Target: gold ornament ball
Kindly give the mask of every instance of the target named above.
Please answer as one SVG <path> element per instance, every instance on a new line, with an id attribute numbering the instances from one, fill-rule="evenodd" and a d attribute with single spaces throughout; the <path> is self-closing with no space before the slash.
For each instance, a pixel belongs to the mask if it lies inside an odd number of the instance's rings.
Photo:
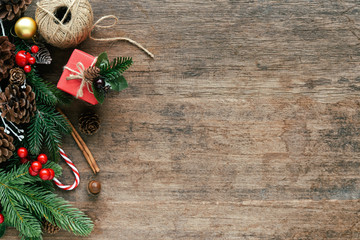
<path id="1" fill-rule="evenodd" d="M 27 17 L 21 17 L 16 23 L 14 28 L 17 36 L 22 39 L 30 39 L 35 35 L 37 30 L 37 25 L 33 18 Z"/>

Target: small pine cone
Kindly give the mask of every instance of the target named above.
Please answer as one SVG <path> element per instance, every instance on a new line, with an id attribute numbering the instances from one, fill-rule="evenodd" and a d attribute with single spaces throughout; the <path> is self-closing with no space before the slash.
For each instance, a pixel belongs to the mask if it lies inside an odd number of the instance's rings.
<path id="1" fill-rule="evenodd" d="M 5 78 L 9 77 L 9 69 L 12 69 L 14 65 L 15 55 L 15 45 L 10 42 L 7 36 L 0 36 L 0 81 Z"/>
<path id="2" fill-rule="evenodd" d="M 98 67 L 94 66 L 87 68 L 84 72 L 84 76 L 87 82 L 92 83 L 94 79 L 100 76 L 100 69 Z"/>
<path id="3" fill-rule="evenodd" d="M 61 229 L 57 226 L 52 224 L 48 221 L 44 219 L 42 223 L 42 227 L 43 231 L 50 234 L 54 234 L 58 232 Z"/>
<path id="4" fill-rule="evenodd" d="M 51 64 L 52 60 L 51 55 L 49 51 L 44 44 L 39 43 L 39 44 L 36 45 L 39 47 L 39 51 L 33 55 L 36 59 L 36 64 Z"/>
<path id="5" fill-rule="evenodd" d="M 32 0 L 0 0 L 0 18 L 5 20 L 6 19 L 10 21 L 21 16 L 25 11 L 30 4 L 31 4 Z"/>
<path id="6" fill-rule="evenodd" d="M 13 137 L 5 133 L 3 127 L 0 127 L 0 163 L 3 162 L 4 162 L 10 158 L 13 154 L 14 149 L 15 151 L 15 147 L 13 144 Z"/>
<path id="7" fill-rule="evenodd" d="M 91 135 L 97 132 L 100 126 L 100 120 L 98 115 L 94 113 L 89 112 L 87 113 L 83 113 L 79 118 L 79 128 L 81 132 Z"/>
<path id="8" fill-rule="evenodd" d="M 10 70 L 10 78 L 9 80 L 10 84 L 15 85 L 19 85 L 19 86 L 23 85 L 26 78 L 26 76 L 24 70 L 18 67 L 17 67 Z"/>
<path id="9" fill-rule="evenodd" d="M 0 109 L 2 112 L 2 117 L 6 117 L 6 119 L 13 122 L 17 124 L 22 123 L 29 123 L 30 119 L 34 114 L 36 110 L 35 98 L 35 94 L 29 85 L 24 89 L 16 85 L 9 85 L 5 90 L 5 91 L 0 93 Z"/>

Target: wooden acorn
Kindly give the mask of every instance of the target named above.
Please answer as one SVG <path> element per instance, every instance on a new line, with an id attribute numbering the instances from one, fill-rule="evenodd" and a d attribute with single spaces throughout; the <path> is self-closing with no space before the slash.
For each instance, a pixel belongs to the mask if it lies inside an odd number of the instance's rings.
<path id="1" fill-rule="evenodd" d="M 93 180 L 89 182 L 88 187 L 88 192 L 91 194 L 96 195 L 100 193 L 101 189 L 101 183 L 97 181 Z"/>

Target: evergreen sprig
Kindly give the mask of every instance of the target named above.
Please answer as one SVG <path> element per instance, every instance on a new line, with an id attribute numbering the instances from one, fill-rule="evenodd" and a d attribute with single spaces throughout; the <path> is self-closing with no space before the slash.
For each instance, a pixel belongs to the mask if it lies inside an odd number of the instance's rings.
<path id="1" fill-rule="evenodd" d="M 105 61 L 99 66 L 100 70 L 100 75 L 104 76 L 106 77 L 109 73 L 111 77 L 111 74 L 116 73 L 120 74 L 124 72 L 131 66 L 133 62 L 131 57 L 116 57 L 110 64 L 109 61 Z"/>
<path id="2" fill-rule="evenodd" d="M 3 207 L 3 212 L 5 216 L 5 221 L 6 225 L 15 227 L 25 239 L 41 239 L 41 221 L 44 218 L 51 223 L 75 234 L 83 236 L 89 235 L 93 228 L 93 224 L 89 218 L 81 211 L 73 207 L 65 200 L 40 185 L 42 181 L 39 177 L 33 177 L 29 175 L 28 170 L 30 164 L 25 164 L 18 167 L 15 167 L 10 171 L 6 173 L 0 169 L 0 189 L 1 203 Z M 43 167 L 50 168 L 54 168 L 56 177 L 61 174 L 61 167 L 51 161 Z"/>
<path id="3" fill-rule="evenodd" d="M 32 88 L 36 95 L 36 103 L 45 104 L 45 105 L 54 106 L 58 104 L 60 104 L 65 105 L 70 103 L 70 98 L 67 97 L 64 92 L 60 91 L 54 84 L 47 82 L 42 78 L 40 76 L 37 72 L 35 68 L 33 67 L 32 71 L 26 75 L 26 78 L 27 82 Z"/>
<path id="4" fill-rule="evenodd" d="M 85 236 L 91 233 L 93 226 L 91 219 L 87 217 L 84 213 L 73 207 L 68 202 L 54 194 L 54 184 L 50 181 L 42 181 L 39 176 L 34 177 L 29 175 L 28 171 L 30 164 L 24 164 L 19 166 L 19 156 L 13 156 L 10 160 L 5 163 L 0 164 L 0 201 L 3 208 L 2 212 L 5 217 L 5 223 L 1 224 L 0 233 L 0 239 L 7 225 L 17 228 L 20 233 L 21 239 L 28 240 L 42 240 L 41 222 L 44 218 L 52 224 L 81 236 Z M 34 65 L 32 71 L 26 75 L 27 82 L 35 93 L 37 109 L 29 124 L 21 126 L 27 128 L 25 132 L 26 137 L 22 142 L 14 141 L 17 147 L 22 146 L 27 148 L 32 155 L 38 155 L 44 148 L 48 149 L 51 156 L 51 160 L 55 160 L 60 157 L 58 147 L 61 142 L 61 133 L 70 134 L 70 127 L 66 119 L 54 109 L 57 104 L 65 104 L 69 102 L 69 98 L 54 85 L 45 81 L 37 72 Z M 55 172 L 55 176 L 60 176 L 62 168 L 54 162 L 50 161 L 43 168 L 52 168 Z M 22 39 L 15 40 L 16 51 L 24 50 L 29 52 L 29 47 Z"/>
<path id="5" fill-rule="evenodd" d="M 95 65 L 100 69 L 100 75 L 104 78 L 106 85 L 111 87 L 111 89 L 116 91 L 120 91 L 128 87 L 127 81 L 122 74 L 124 72 L 131 66 L 133 62 L 131 57 L 120 57 L 116 58 L 110 63 L 108 58 L 107 53 L 103 52 L 105 53 L 100 54 Z M 97 89 L 94 82 L 92 88 L 94 92 L 94 95 L 100 104 L 103 102 L 105 97 L 105 93 L 104 89 Z"/>
<path id="6" fill-rule="evenodd" d="M 36 102 L 42 104 L 54 106 L 58 104 L 62 104 L 65 105 L 70 103 L 70 98 L 66 96 L 66 94 L 60 90 L 53 84 L 45 81 L 38 73 L 36 69 L 36 66 L 32 66 L 32 71 L 26 74 L 26 79 L 28 84 L 30 84 L 32 88 L 36 95 Z M 28 51 L 31 49 L 24 40 L 15 37 L 14 44 L 15 42 L 16 52 L 21 50 Z"/>
<path id="7" fill-rule="evenodd" d="M 58 147 L 61 143 L 61 133 L 65 133 L 69 134 L 71 130 L 69 125 L 66 119 L 52 107 L 47 106 L 43 105 L 37 105 L 37 110 L 34 117 L 32 118 L 28 127 L 26 135 L 29 145 L 29 149 L 32 154 L 37 155 L 39 154 L 44 144 L 47 147 L 50 153 L 54 160 L 59 158 L 59 152 Z"/>

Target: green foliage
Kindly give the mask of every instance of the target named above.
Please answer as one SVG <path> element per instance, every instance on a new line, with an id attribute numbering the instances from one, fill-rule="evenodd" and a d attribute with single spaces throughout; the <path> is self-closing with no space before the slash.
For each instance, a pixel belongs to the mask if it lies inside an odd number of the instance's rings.
<path id="1" fill-rule="evenodd" d="M 61 143 L 61 133 L 70 133 L 70 127 L 66 119 L 52 107 L 47 106 L 43 105 L 37 105 L 37 110 L 34 117 L 31 119 L 30 123 L 26 132 L 26 139 L 29 144 L 29 150 L 33 155 L 38 155 L 42 149 L 42 146 L 45 145 L 48 149 L 50 153 L 54 160 L 59 158 L 59 152 L 58 147 Z"/>
<path id="2" fill-rule="evenodd" d="M 110 84 L 111 88 L 112 89 L 116 91 L 120 91 L 128 87 L 128 84 L 126 80 L 123 76 L 124 75 L 120 75 L 116 78 L 118 79 L 112 80 L 108 80 L 109 84 Z"/>
<path id="3" fill-rule="evenodd" d="M 51 106 L 56 106 L 54 105 L 60 104 L 65 105 L 70 103 L 70 98 L 67 97 L 64 92 L 60 91 L 56 86 L 48 82 L 47 82 L 37 74 L 35 67 L 31 72 L 26 75 L 27 81 L 27 82 L 32 88 L 36 95 L 36 103 L 39 104 L 43 104 Z"/>
<path id="4" fill-rule="evenodd" d="M 25 164 L 18 167 L 15 167 L 10 171 L 6 173 L 0 169 L 0 190 L 1 202 L 6 225 L 15 227 L 25 239 L 41 239 L 41 222 L 43 218 L 53 224 L 55 224 L 61 228 L 74 233 L 74 234 L 84 236 L 89 235 L 93 227 L 92 221 L 83 213 L 77 209 L 73 207 L 66 201 L 40 185 L 42 181 L 38 176 L 34 177 L 30 176 L 28 172 L 29 164 Z M 56 177 L 61 174 L 61 167 L 53 162 L 48 162 L 44 167 L 54 169 Z"/>
<path id="5" fill-rule="evenodd" d="M 107 82 L 111 85 L 111 89 L 118 91 L 120 91 L 128 87 L 128 85 L 125 79 L 122 74 L 125 71 L 130 67 L 132 63 L 132 59 L 131 58 L 127 58 L 119 57 L 121 58 L 116 58 L 110 63 L 106 63 L 106 62 L 102 65 L 100 67 L 100 75 L 104 77 L 106 81 Z"/>
<path id="6" fill-rule="evenodd" d="M 103 77 L 109 76 L 110 78 L 112 74 L 116 73 L 121 74 L 127 70 L 132 64 L 133 62 L 131 57 L 116 57 L 111 63 L 104 61 L 101 63 L 99 67 L 101 71 L 100 70 L 100 75 L 105 76 Z"/>
<path id="7" fill-rule="evenodd" d="M 133 63 L 132 58 L 128 57 L 119 57 L 114 59 L 110 64 L 107 54 L 105 53 L 100 54 L 95 65 L 100 69 L 100 76 L 104 77 L 106 84 L 110 85 L 111 89 L 116 91 L 120 91 L 128 87 L 127 80 L 123 77 L 122 73 L 126 71 Z M 105 91 L 102 89 L 97 89 L 93 84 L 93 88 L 94 94 L 99 103 L 103 103 L 105 96 Z"/>
<path id="8" fill-rule="evenodd" d="M 25 41 L 19 38 L 15 37 L 13 42 L 16 48 L 16 52 L 23 50 L 28 51 L 30 50 L 30 48 L 26 43 Z"/>
<path id="9" fill-rule="evenodd" d="M 101 53 L 98 57 L 97 60 L 97 61 L 95 65 L 96 67 L 101 68 L 102 68 L 103 65 L 108 64 L 109 64 L 108 56 L 106 52 Z"/>
<path id="10" fill-rule="evenodd" d="M 2 224 L 0 224 L 0 238 L 4 235 L 6 228 L 6 224 L 4 223 Z"/>
<path id="11" fill-rule="evenodd" d="M 13 157 L 4 163 L 0 163 L 0 199 L 6 222 L 0 225 L 0 238 L 6 226 L 15 227 L 20 233 L 21 239 L 28 240 L 35 240 L 42 239 L 41 221 L 45 218 L 49 222 L 73 233 L 77 235 L 85 236 L 90 234 L 93 227 L 92 221 L 83 213 L 77 209 L 72 207 L 68 202 L 54 194 L 54 184 L 50 181 L 42 181 L 38 176 L 34 177 L 29 175 L 28 170 L 30 164 L 20 165 L 20 160 L 16 153 Z M 36 156 L 46 148 L 50 154 L 49 159 L 56 160 L 60 157 L 58 147 L 61 143 L 61 135 L 70 133 L 70 127 L 66 118 L 55 110 L 56 105 L 69 103 L 69 97 L 54 85 L 45 81 L 37 72 L 34 65 L 32 71 L 26 75 L 27 82 L 32 88 L 36 96 L 36 100 L 37 110 L 28 125 L 22 125 L 26 128 L 25 135 L 25 139 L 21 142 L 16 139 L 14 143 L 16 147 L 26 147 L 29 151 L 31 155 Z M 60 176 L 62 168 L 54 162 L 50 161 L 42 167 L 54 169 L 56 177 Z M 16 51 L 24 50 L 29 51 L 29 47 L 22 39 L 15 40 Z"/>
<path id="12" fill-rule="evenodd" d="M 103 103 L 105 98 L 105 94 L 104 90 L 100 89 L 97 89 L 95 85 L 94 84 L 93 82 L 92 86 L 92 90 L 93 88 L 94 95 L 98 102 L 101 104 Z"/>

